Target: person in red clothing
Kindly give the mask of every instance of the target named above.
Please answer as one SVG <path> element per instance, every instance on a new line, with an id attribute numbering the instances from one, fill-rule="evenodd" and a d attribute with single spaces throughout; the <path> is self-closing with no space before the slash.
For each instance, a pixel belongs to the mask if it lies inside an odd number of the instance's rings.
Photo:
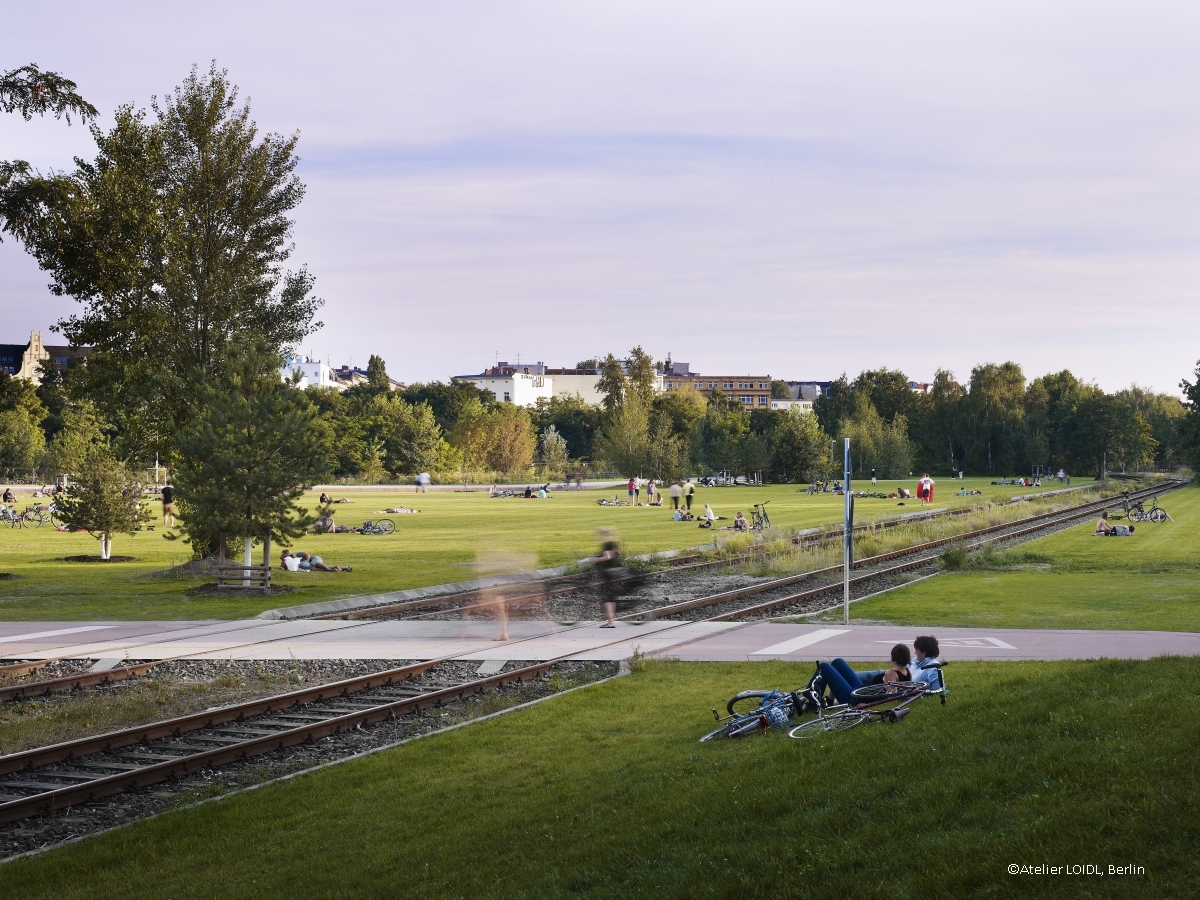
<path id="1" fill-rule="evenodd" d="M 631 477 L 628 482 L 627 486 L 628 490 L 628 505 L 633 506 L 635 505 L 635 492 L 637 489 L 637 481 L 635 477 Z"/>

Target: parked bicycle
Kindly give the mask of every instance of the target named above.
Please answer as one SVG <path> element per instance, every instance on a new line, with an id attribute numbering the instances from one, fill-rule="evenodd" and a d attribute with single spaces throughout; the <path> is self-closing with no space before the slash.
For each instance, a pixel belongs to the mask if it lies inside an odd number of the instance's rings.
<path id="1" fill-rule="evenodd" d="M 619 500 L 616 496 L 611 500 L 603 498 L 596 500 L 597 504 L 601 506 L 608 507 L 626 506 L 629 504 L 625 501 Z"/>
<path id="2" fill-rule="evenodd" d="M 765 508 L 770 501 L 765 501 L 760 504 L 754 504 L 752 510 L 752 520 L 751 529 L 757 532 L 760 532 L 771 527 L 769 517 Z"/>
<path id="3" fill-rule="evenodd" d="M 368 520 L 363 524 L 359 532 L 364 535 L 386 535 L 394 533 L 396 529 L 394 521 L 387 519 L 382 519 L 373 521 Z"/>
<path id="4" fill-rule="evenodd" d="M 1145 508 L 1142 501 L 1130 504 L 1126 500 L 1126 515 L 1130 522 L 1139 522 L 1148 521 L 1154 523 L 1160 523 L 1169 519 L 1173 520 L 1165 510 L 1157 504 L 1157 498 L 1153 498 L 1149 509 Z"/>
<path id="5" fill-rule="evenodd" d="M 11 528 L 20 527 L 20 514 L 18 514 L 12 509 L 6 506 L 0 506 L 0 522 Z"/>

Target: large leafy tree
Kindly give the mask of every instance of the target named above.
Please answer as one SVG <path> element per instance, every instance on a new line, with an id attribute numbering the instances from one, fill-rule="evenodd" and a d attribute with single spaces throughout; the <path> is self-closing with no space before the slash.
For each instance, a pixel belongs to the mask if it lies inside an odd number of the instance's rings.
<path id="1" fill-rule="evenodd" d="M 1200 472 L 1200 361 L 1195 368 L 1195 381 L 1181 380 L 1180 386 L 1184 393 L 1186 414 L 1179 422 L 1178 427 L 1180 442 L 1180 454 L 1194 472 Z"/>
<path id="2" fill-rule="evenodd" d="M 0 194 L 0 210 L 9 231 L 17 236 L 51 276 L 53 292 L 74 297 L 84 308 L 59 326 L 73 345 L 91 345 L 84 389 L 143 456 L 170 449 L 170 436 L 188 425 L 202 388 L 219 378 L 222 358 L 230 344 L 262 346 L 274 354 L 320 327 L 313 319 L 320 303 L 311 293 L 313 280 L 304 268 L 288 272 L 293 224 L 290 214 L 303 198 L 304 188 L 295 173 L 297 136 L 261 135 L 224 71 L 213 66 L 205 76 L 193 71 L 174 92 L 151 103 L 151 114 L 128 105 L 117 110 L 111 131 L 91 127 L 99 152 L 93 161 L 78 160 L 75 172 L 49 179 L 26 172 L 15 174 Z"/>

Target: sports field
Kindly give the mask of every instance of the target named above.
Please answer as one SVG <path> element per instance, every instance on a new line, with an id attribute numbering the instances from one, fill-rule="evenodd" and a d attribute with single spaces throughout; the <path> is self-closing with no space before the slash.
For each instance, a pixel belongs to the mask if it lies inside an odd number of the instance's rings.
<path id="1" fill-rule="evenodd" d="M 1200 488 L 1190 486 L 1162 497 L 1160 502 L 1175 521 L 1138 524 L 1130 538 L 1094 537 L 1095 520 L 1019 546 L 1011 552 L 974 558 L 963 571 L 946 572 L 916 584 L 852 606 L 852 619 L 920 625 L 933 624 L 956 626 L 1200 631 Z"/>
<path id="2" fill-rule="evenodd" d="M 724 664 L 667 663 L 518 712 L 215 803 L 177 812 L 0 868 L 0 896 L 21 898 L 166 897 L 526 898 L 865 897 L 1183 897 L 1200 893 L 1200 771 L 1193 752 L 1195 729 L 1188 699 L 1200 692 L 1200 671 L 1191 659 L 1052 663 L 957 663 L 948 668 L 949 704 L 923 700 L 900 726 L 871 725 L 801 743 L 778 732 L 721 744 L 696 743 L 713 724 L 708 710 L 744 687 L 795 686 L 808 678 L 809 664 L 764 663 Z M 1100 866 L 1105 876 L 1009 874 L 1009 866 Z M 1139 874 L 1111 875 L 1107 866 L 1134 867 Z"/>
<path id="3" fill-rule="evenodd" d="M 97 554 L 97 541 L 83 533 L 60 533 L 47 526 L 31 531 L 0 528 L 0 570 L 18 577 L 0 582 L 0 620 L 98 619 L 192 619 L 244 617 L 277 607 L 468 580 L 478 576 L 472 567 L 479 553 L 509 552 L 532 568 L 568 565 L 597 552 L 596 528 L 615 524 L 627 554 L 685 548 L 712 541 L 712 532 L 671 520 L 669 499 L 663 508 L 600 507 L 596 501 L 603 497 L 625 499 L 625 491 L 555 492 L 549 500 L 492 499 L 481 493 L 347 493 L 351 503 L 335 506 L 338 524 L 356 525 L 387 514 L 380 511 L 397 506 L 420 508 L 420 515 L 392 515 L 398 530 L 391 536 L 313 535 L 293 546 L 322 556 L 329 565 L 353 565 L 353 573 L 276 573 L 276 583 L 296 588 L 295 593 L 281 596 L 207 597 L 188 594 L 189 589 L 213 580 L 172 571 L 192 557 L 188 544 L 165 540 L 161 529 L 114 537 L 114 554 L 136 557 L 135 561 L 103 564 L 64 562 L 65 556 Z M 694 503 L 699 511 L 709 501 L 717 514 L 731 518 L 739 509 L 749 516 L 752 503 L 767 501 L 775 529 L 795 529 L 842 521 L 842 498 L 832 494 L 811 496 L 791 484 L 759 487 L 699 488 Z M 939 485 L 935 506 L 943 508 L 1037 492 L 1030 488 L 991 485 L 985 478 Z M 855 509 L 858 522 L 920 510 L 920 502 L 860 498 Z M 982 491 L 983 497 L 957 497 L 958 488 Z M 880 482 L 879 491 L 894 492 L 897 482 Z M 316 495 L 305 498 L 310 509 L 316 506 Z M 914 479 L 901 484 L 915 490 Z"/>

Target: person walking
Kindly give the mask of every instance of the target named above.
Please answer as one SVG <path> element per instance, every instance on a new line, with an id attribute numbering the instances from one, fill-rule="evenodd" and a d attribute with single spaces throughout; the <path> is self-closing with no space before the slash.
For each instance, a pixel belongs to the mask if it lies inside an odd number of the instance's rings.
<path id="1" fill-rule="evenodd" d="M 673 509 L 678 510 L 680 502 L 683 492 L 679 481 L 675 480 L 669 488 L 669 495 L 672 501 Z"/>
<path id="2" fill-rule="evenodd" d="M 871 474 L 871 481 L 872 487 L 876 487 L 876 469 L 872 467 Z"/>
<path id="3" fill-rule="evenodd" d="M 175 523 L 175 517 L 176 509 L 173 497 L 173 488 L 168 478 L 161 490 L 161 496 L 163 508 L 163 521 L 165 527 L 173 527 Z"/>
<path id="4" fill-rule="evenodd" d="M 615 627 L 616 596 L 617 592 L 616 571 L 620 563 L 620 552 L 615 529 L 608 527 L 601 527 L 597 533 L 602 545 L 600 554 L 592 560 L 600 581 L 602 601 L 606 624 L 599 626 L 606 629 Z"/>
<path id="5" fill-rule="evenodd" d="M 691 479 L 688 479 L 685 489 L 685 499 L 686 507 L 689 513 L 692 507 L 693 500 L 695 493 L 695 486 Z"/>

